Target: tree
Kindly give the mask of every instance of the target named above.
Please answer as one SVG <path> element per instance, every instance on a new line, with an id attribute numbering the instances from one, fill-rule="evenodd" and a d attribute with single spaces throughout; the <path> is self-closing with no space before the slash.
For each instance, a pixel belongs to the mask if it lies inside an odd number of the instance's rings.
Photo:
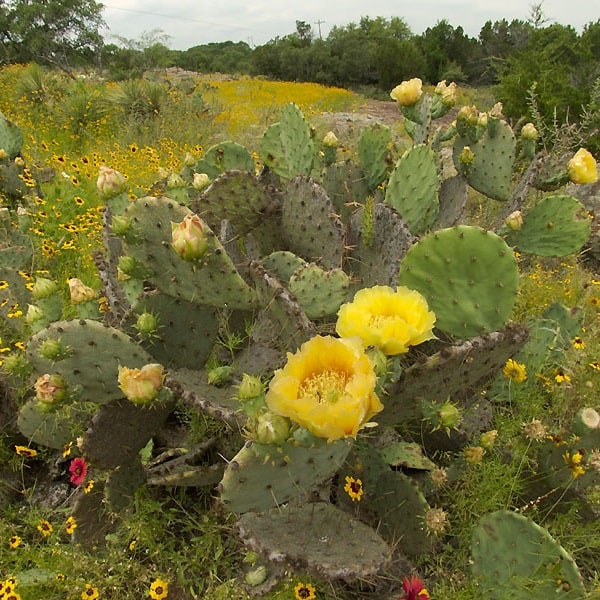
<path id="1" fill-rule="evenodd" d="M 4 62 L 37 62 L 67 68 L 74 63 L 89 63 L 97 56 L 103 43 L 99 30 L 104 23 L 101 15 L 102 5 L 94 0 L 0 0 L 0 42 L 4 50 L 0 58 Z"/>

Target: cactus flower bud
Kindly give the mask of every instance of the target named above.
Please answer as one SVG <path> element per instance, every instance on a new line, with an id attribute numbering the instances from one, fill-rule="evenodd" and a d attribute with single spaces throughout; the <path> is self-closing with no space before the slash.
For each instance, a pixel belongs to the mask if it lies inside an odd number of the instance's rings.
<path id="1" fill-rule="evenodd" d="M 472 164 L 475 159 L 475 155 L 469 146 L 464 146 L 459 156 L 460 163 L 466 166 Z"/>
<path id="2" fill-rule="evenodd" d="M 537 140 L 539 136 L 538 132 L 533 123 L 529 122 L 522 127 L 520 134 L 523 139 Z"/>
<path id="3" fill-rule="evenodd" d="M 222 366 L 211 369 L 208 373 L 207 378 L 208 384 L 218 386 L 225 384 L 230 377 L 233 371 L 233 367 L 226 365 Z"/>
<path id="4" fill-rule="evenodd" d="M 180 175 L 176 173 L 170 173 L 167 178 L 167 189 L 172 189 L 184 187 L 187 185 Z"/>
<path id="5" fill-rule="evenodd" d="M 487 127 L 488 121 L 488 113 L 484 112 L 480 112 L 478 117 L 477 124 L 478 126 L 483 128 Z"/>
<path id="6" fill-rule="evenodd" d="M 0 148 L 0 160 L 4 159 L 8 157 L 8 153 L 7 152 L 4 148 Z"/>
<path id="7" fill-rule="evenodd" d="M 464 455 L 465 461 L 469 464 L 479 464 L 482 462 L 485 451 L 483 447 L 479 446 L 471 446 L 464 449 Z"/>
<path id="8" fill-rule="evenodd" d="M 59 403 L 67 397 L 67 384 L 64 378 L 58 374 L 44 374 L 37 379 L 34 385 L 37 400 L 45 406 L 50 407 Z"/>
<path id="9" fill-rule="evenodd" d="M 65 358 L 71 354 L 72 350 L 67 346 L 63 345 L 61 341 L 57 339 L 50 338 L 45 340 L 40 344 L 39 351 L 39 355 L 47 360 L 58 361 Z"/>
<path id="10" fill-rule="evenodd" d="M 34 299 L 39 300 L 50 297 L 51 296 L 58 291 L 58 285 L 55 281 L 46 278 L 38 277 L 35 282 L 32 289 L 32 294 Z"/>
<path id="11" fill-rule="evenodd" d="M 498 102 L 490 109 L 489 114 L 490 117 L 496 119 L 501 119 L 503 110 L 503 106 L 502 102 Z"/>
<path id="12" fill-rule="evenodd" d="M 238 399 L 242 401 L 247 400 L 261 396 L 265 392 L 265 387 L 260 378 L 244 373 L 242 377 L 242 380 L 238 388 Z"/>
<path id="13" fill-rule="evenodd" d="M 3 357 L 2 362 L 2 368 L 4 370 L 12 375 L 19 376 L 25 376 L 31 374 L 31 365 L 21 353 L 13 352 Z"/>
<path id="14" fill-rule="evenodd" d="M 479 112 L 475 106 L 462 106 L 459 111 L 456 117 L 457 122 L 463 122 L 469 125 L 476 125 L 479 119 Z"/>
<path id="15" fill-rule="evenodd" d="M 18 167 L 23 167 L 25 166 L 25 162 L 23 158 L 19 156 L 17 156 L 14 160 L 14 164 Z"/>
<path id="16" fill-rule="evenodd" d="M 280 445 L 284 443 L 289 436 L 290 430 L 290 421 L 285 417 L 268 412 L 260 415 L 257 420 L 256 427 L 256 438 L 259 443 L 274 445 Z"/>
<path id="17" fill-rule="evenodd" d="M 192 186 L 195 190 L 201 191 L 210 185 L 211 181 L 209 177 L 206 173 L 194 173 L 193 177 Z"/>
<path id="18" fill-rule="evenodd" d="M 70 297 L 72 304 L 80 304 L 87 301 L 92 300 L 96 297 L 96 292 L 91 288 L 85 285 L 82 281 L 77 278 L 70 278 L 68 281 Z"/>
<path id="19" fill-rule="evenodd" d="M 179 256 L 187 261 L 199 260 L 206 252 L 208 248 L 208 241 L 206 233 L 206 226 L 202 220 L 195 214 L 188 214 L 181 223 L 172 223 L 172 246 Z"/>
<path id="20" fill-rule="evenodd" d="M 36 322 L 45 320 L 46 316 L 45 311 L 40 306 L 36 305 L 28 305 L 28 309 L 25 317 L 25 321 L 30 325 L 33 326 Z"/>
<path id="21" fill-rule="evenodd" d="M 165 376 L 163 366 L 159 364 L 152 363 L 146 365 L 140 369 L 118 366 L 118 378 L 119 386 L 126 398 L 135 404 L 140 405 L 145 405 L 157 397 L 162 387 Z"/>
<path id="22" fill-rule="evenodd" d="M 598 178 L 596 159 L 593 156 L 588 150 L 581 148 L 577 152 L 569 161 L 567 165 L 567 169 L 570 180 L 574 183 L 579 184 L 583 184 L 594 183 Z"/>
<path id="23" fill-rule="evenodd" d="M 523 217 L 521 211 L 517 210 L 506 217 L 504 222 L 506 226 L 512 230 L 516 231 L 521 229 L 523 224 Z"/>
<path id="24" fill-rule="evenodd" d="M 418 78 L 414 78 L 408 81 L 404 81 L 393 89 L 390 94 L 391 98 L 397 101 L 400 106 L 412 106 L 418 102 L 422 95 L 422 80 Z"/>
<path id="25" fill-rule="evenodd" d="M 442 103 L 450 108 L 456 104 L 457 96 L 457 87 L 455 81 L 447 85 L 445 80 L 439 82 L 433 92 L 441 96 Z"/>
<path id="26" fill-rule="evenodd" d="M 124 190 L 126 186 L 126 181 L 124 176 L 119 171 L 105 166 L 100 166 L 97 182 L 97 188 L 101 196 L 107 198 L 114 196 Z"/>
<path id="27" fill-rule="evenodd" d="M 197 161 L 197 160 L 193 155 L 192 153 L 188 151 L 185 155 L 183 160 L 183 164 L 186 166 L 190 167 L 195 165 Z"/>
<path id="28" fill-rule="evenodd" d="M 150 312 L 143 312 L 138 316 L 135 327 L 141 335 L 145 339 L 152 337 L 158 330 L 158 317 Z"/>
<path id="29" fill-rule="evenodd" d="M 133 222 L 131 218 L 120 215 L 113 215 L 111 223 L 111 230 L 114 235 L 122 236 L 131 230 Z"/>
<path id="30" fill-rule="evenodd" d="M 267 568 L 263 565 L 259 565 L 254 568 L 248 571 L 245 576 L 245 583 L 250 586 L 257 586 L 263 584 L 267 577 Z"/>
<path id="31" fill-rule="evenodd" d="M 334 132 L 330 131 L 325 134 L 325 135 L 322 140 L 322 145 L 325 147 L 333 148 L 337 148 L 339 143 L 338 139 Z"/>

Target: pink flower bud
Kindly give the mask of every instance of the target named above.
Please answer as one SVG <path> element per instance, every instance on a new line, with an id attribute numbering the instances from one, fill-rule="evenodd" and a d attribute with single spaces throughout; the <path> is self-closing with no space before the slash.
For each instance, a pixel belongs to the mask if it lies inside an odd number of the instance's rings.
<path id="1" fill-rule="evenodd" d="M 117 194 L 124 190 L 126 186 L 126 181 L 124 176 L 119 171 L 105 166 L 100 166 L 97 182 L 97 188 L 101 196 L 108 198 Z"/>
<path id="2" fill-rule="evenodd" d="M 188 214 L 181 223 L 172 223 L 172 246 L 177 253 L 186 261 L 191 261 L 199 259 L 205 254 L 208 247 L 208 242 L 206 232 L 207 227 L 203 221 L 195 214 Z"/>

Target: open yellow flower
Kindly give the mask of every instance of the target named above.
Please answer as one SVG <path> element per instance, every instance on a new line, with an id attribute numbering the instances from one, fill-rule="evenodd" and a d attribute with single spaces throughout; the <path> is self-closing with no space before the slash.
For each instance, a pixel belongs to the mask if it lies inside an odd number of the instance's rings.
<path id="1" fill-rule="evenodd" d="M 435 314 L 428 309 L 427 300 L 418 292 L 402 286 L 395 290 L 387 286 L 375 286 L 360 290 L 356 293 L 352 302 L 344 304 L 339 308 L 336 330 L 341 337 L 347 338 L 356 336 L 361 339 L 364 347 L 375 346 L 388 356 L 405 353 L 410 346 L 416 345 L 435 337 L 432 331 L 435 323 Z"/>
<path id="2" fill-rule="evenodd" d="M 587 150 L 581 147 L 569 161 L 567 167 L 568 174 L 571 181 L 577 184 L 581 184 L 594 183 L 598 178 L 596 161 L 593 155 Z"/>
<path id="3" fill-rule="evenodd" d="M 404 81 L 395 87 L 390 93 L 391 98 L 397 101 L 400 106 L 412 106 L 422 97 L 422 81 L 418 78 L 414 78 L 407 81 Z"/>
<path id="4" fill-rule="evenodd" d="M 283 368 L 276 371 L 266 396 L 266 402 L 271 412 L 287 417 L 309 430 L 314 435 L 331 441 L 347 437 L 356 437 L 358 431 L 370 418 L 382 410 L 383 406 L 375 393 L 376 377 L 372 363 L 364 351 L 358 339 L 340 339 L 329 336 L 317 336 L 303 344 L 295 354 L 288 353 L 288 360 Z"/>

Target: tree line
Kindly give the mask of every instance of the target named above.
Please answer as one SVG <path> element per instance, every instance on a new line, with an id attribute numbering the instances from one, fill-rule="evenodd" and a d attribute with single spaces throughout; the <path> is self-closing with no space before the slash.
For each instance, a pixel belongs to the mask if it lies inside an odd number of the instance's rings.
<path id="1" fill-rule="evenodd" d="M 527 93 L 534 85 L 540 112 L 548 114 L 556 110 L 560 118 L 576 118 L 591 98 L 600 78 L 600 20 L 588 24 L 580 34 L 570 26 L 547 23 L 541 4 L 532 6 L 529 19 L 487 21 L 476 38 L 466 34 L 463 28 L 442 20 L 420 34 L 414 34 L 403 18 L 364 17 L 357 23 L 333 27 L 326 37 L 319 36 L 306 21 L 296 20 L 296 31 L 255 47 L 243 42 L 226 41 L 199 45 L 181 51 L 168 48 L 168 37 L 158 30 L 147 33 L 139 41 L 120 38 L 110 42 L 99 35 L 102 5 L 93 0 L 46 0 L 42 3 L 25 0 L 0 0 L 0 63 L 34 62 L 67 68 L 95 68 L 115 79 L 135 77 L 150 69 L 174 67 L 205 73 L 217 72 L 255 75 L 290 81 L 307 81 L 359 90 L 371 89 L 387 92 L 402 80 L 417 77 L 432 85 L 444 79 L 471 86 L 497 86 L 496 96 L 504 102 L 506 115 L 520 116 L 527 113 Z"/>

